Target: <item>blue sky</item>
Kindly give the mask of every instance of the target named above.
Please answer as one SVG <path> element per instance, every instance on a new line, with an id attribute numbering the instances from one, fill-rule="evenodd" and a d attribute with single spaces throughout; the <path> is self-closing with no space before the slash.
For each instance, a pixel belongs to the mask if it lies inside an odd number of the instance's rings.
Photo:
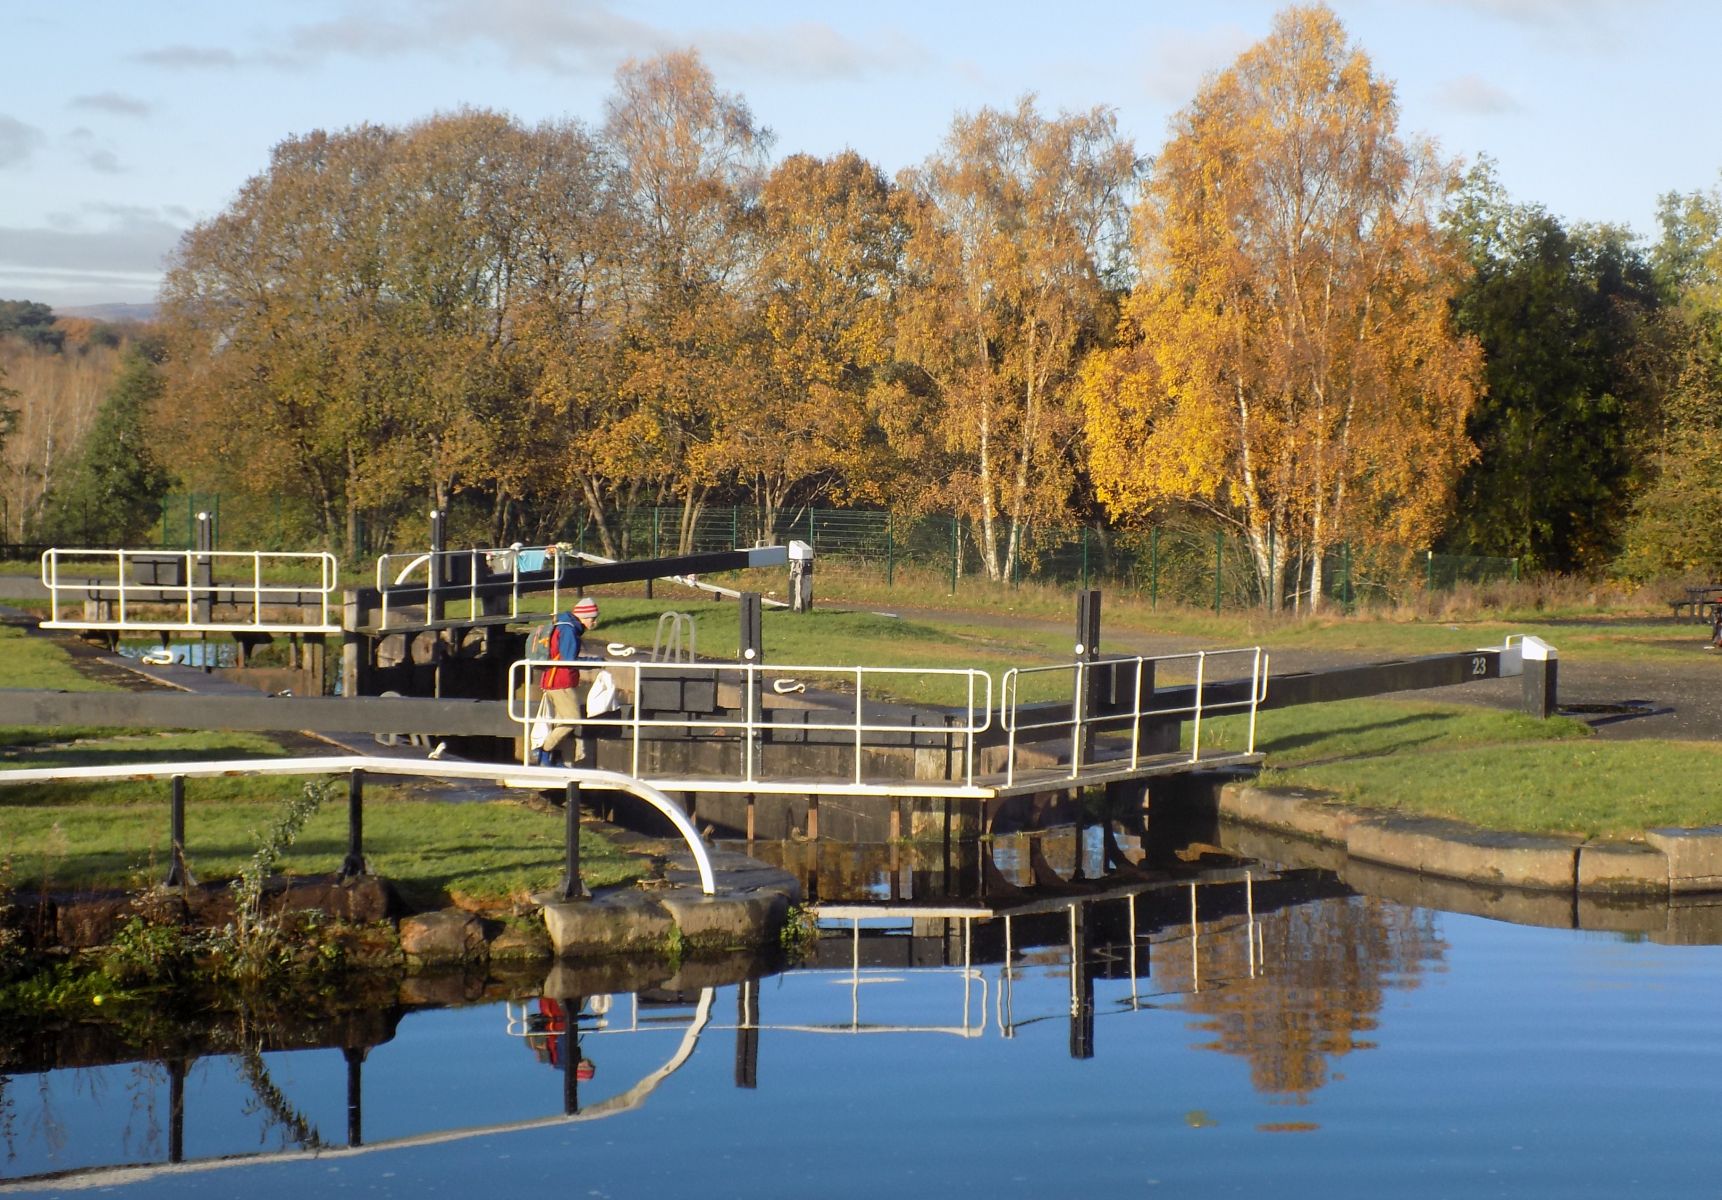
<path id="1" fill-rule="evenodd" d="M 904 3 L 591 3 L 580 0 L 177 0 L 68 0 L 8 8 L 0 64 L 0 296 L 68 305 L 149 301 L 180 231 L 219 212 L 286 135 L 368 121 L 397 124 L 464 105 L 504 110 L 527 121 L 574 116 L 596 126 L 616 67 L 627 58 L 696 46 L 724 89 L 741 94 L 776 136 L 776 154 L 856 149 L 892 173 L 935 152 L 954 114 L 1038 94 L 1043 112 L 1111 105 L 1143 154 L 1163 142 L 1168 118 L 1192 98 L 1203 77 L 1268 32 L 1277 4 L 1255 0 L 1137 0 L 1133 3 Z M 1450 157 L 1490 156 L 1515 199 L 1541 204 L 1568 221 L 1618 222 L 1650 235 L 1658 194 L 1712 188 L 1722 177 L 1722 126 L 1715 63 L 1722 36 L 1722 4 L 1711 0 L 1336 0 L 1330 5 L 1400 96 L 1402 131 L 1433 137 Z"/>

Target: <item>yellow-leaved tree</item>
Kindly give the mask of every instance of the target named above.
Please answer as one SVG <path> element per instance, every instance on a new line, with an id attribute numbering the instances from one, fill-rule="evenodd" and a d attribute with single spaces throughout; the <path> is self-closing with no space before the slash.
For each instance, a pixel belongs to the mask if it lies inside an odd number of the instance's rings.
<path id="1" fill-rule="evenodd" d="M 1107 308 L 1103 272 L 1111 242 L 1118 236 L 1137 167 L 1132 144 L 1119 136 L 1109 109 L 1045 118 L 1027 97 L 1012 112 L 984 109 L 956 119 L 942 151 L 906 180 L 922 202 L 909 206 L 908 280 L 897 327 L 897 355 L 922 370 L 932 384 L 927 412 L 907 429 L 923 455 L 924 507 L 947 505 L 972 517 L 980 554 L 990 579 L 1010 577 L 1029 522 L 1066 520 L 1075 471 L 1079 420 L 1074 398 L 1077 371 Z"/>
<path id="2" fill-rule="evenodd" d="M 1245 536 L 1271 609 L 1286 597 L 1289 562 L 1313 609 L 1321 603 L 1323 554 L 1343 539 L 1368 545 L 1426 545 L 1449 513 L 1454 481 L 1473 454 L 1464 423 L 1480 387 L 1480 350 L 1451 327 L 1448 306 L 1463 263 L 1436 225 L 1436 210 L 1458 179 L 1429 145 L 1399 138 L 1395 96 L 1327 7 L 1293 7 L 1277 15 L 1271 34 L 1210 81 L 1173 123 L 1173 134 L 1149 173 L 1136 221 L 1140 283 L 1127 301 L 1116 345 L 1086 362 L 1082 384 L 1089 466 L 1098 494 L 1116 519 L 1140 518 L 1169 503 L 1196 504 L 1235 524 Z"/>

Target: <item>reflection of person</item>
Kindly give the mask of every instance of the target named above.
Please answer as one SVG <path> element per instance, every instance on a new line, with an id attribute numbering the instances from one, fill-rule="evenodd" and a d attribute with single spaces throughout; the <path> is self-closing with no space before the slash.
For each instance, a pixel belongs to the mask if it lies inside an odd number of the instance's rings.
<path id="1" fill-rule="evenodd" d="M 582 705 L 577 689 L 581 681 L 580 669 L 569 666 L 553 666 L 545 669 L 540 687 L 552 717 L 551 725 L 537 758 L 538 765 L 553 766 L 558 762 L 557 749 L 571 734 L 575 734 L 572 761 L 578 763 L 586 757 L 584 742 L 577 736 Z M 551 659 L 565 662 L 579 658 L 583 634 L 597 625 L 599 612 L 596 600 L 583 596 L 564 617 L 555 622 L 549 649 Z"/>

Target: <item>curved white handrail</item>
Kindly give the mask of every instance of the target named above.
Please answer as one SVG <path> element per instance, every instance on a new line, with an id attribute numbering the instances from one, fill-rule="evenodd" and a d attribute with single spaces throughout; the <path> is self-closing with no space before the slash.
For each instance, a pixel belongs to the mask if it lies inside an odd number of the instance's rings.
<path id="1" fill-rule="evenodd" d="M 248 774 L 271 775 L 334 775 L 361 769 L 369 774 L 402 775 L 478 781 L 547 789 L 574 784 L 628 792 L 650 804 L 673 823 L 688 845 L 699 873 L 703 894 L 715 894 L 715 876 L 708 851 L 697 829 L 674 801 L 651 784 L 618 772 L 577 768 L 537 767 L 349 755 L 266 759 L 220 760 L 194 762 L 0 770 L 0 785 L 25 783 L 214 777 Z"/>

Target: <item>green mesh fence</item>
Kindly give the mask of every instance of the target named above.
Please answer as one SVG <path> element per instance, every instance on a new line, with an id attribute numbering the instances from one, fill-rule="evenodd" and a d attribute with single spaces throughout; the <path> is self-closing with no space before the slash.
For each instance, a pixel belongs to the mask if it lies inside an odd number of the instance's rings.
<path id="1" fill-rule="evenodd" d="M 624 558 L 656 557 L 806 541 L 820 558 L 861 564 L 881 572 L 890 583 L 902 569 L 937 573 L 955 587 L 987 576 L 973 521 L 944 515 L 905 516 L 876 510 L 798 508 L 767 515 L 757 508 L 704 507 L 691 516 L 680 507 L 640 507 L 612 521 L 614 546 Z M 1113 588 L 1135 593 L 1152 603 L 1226 611 L 1263 605 L 1263 581 L 1243 539 L 1221 528 L 1188 522 L 1128 530 L 1087 527 L 1029 526 L 1018 531 L 1019 547 L 1006 582 Z M 1324 555 L 1320 580 L 1325 603 L 1343 608 L 1400 599 L 1414 593 L 1519 579 L 1518 562 L 1510 558 L 1457 556 L 1339 544 Z M 218 545 L 225 549 L 300 550 L 315 543 L 313 515 L 305 504 L 287 498 L 194 494 L 169 496 L 159 520 L 161 546 L 191 548 L 197 512 L 211 512 L 216 517 Z M 577 515 L 567 526 L 567 540 L 587 553 L 604 551 L 591 524 Z M 1281 563 L 1288 580 L 1284 605 L 1297 603 L 1292 587 L 1311 587 L 1310 563 Z M 424 522 L 403 522 L 396 532 L 397 550 L 407 550 L 426 541 Z M 484 513 L 461 513 L 462 541 L 483 542 Z M 1000 559 L 1007 530 L 1000 529 Z"/>

